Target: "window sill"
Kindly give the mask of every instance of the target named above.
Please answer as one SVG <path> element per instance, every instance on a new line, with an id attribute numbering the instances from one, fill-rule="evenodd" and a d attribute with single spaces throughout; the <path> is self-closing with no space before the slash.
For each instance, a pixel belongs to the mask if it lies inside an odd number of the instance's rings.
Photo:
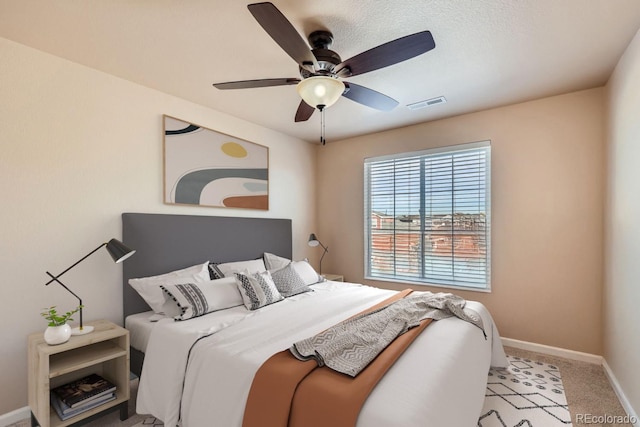
<path id="1" fill-rule="evenodd" d="M 409 280 L 404 280 L 401 278 L 385 278 L 368 276 L 364 275 L 366 280 L 394 283 L 406 284 L 409 285 L 424 286 L 441 288 L 454 290 L 457 291 L 466 291 L 486 293 L 491 293 L 491 287 L 484 288 L 443 284 L 439 284 L 428 282 L 413 281 Z"/>

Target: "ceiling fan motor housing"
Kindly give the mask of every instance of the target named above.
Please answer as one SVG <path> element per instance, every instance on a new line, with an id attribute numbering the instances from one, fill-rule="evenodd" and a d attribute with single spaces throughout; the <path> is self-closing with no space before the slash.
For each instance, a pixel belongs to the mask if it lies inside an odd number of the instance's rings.
<path id="1" fill-rule="evenodd" d="M 339 55 L 335 52 L 329 49 L 333 41 L 333 35 L 328 31 L 321 30 L 312 32 L 308 37 L 308 41 L 313 48 L 312 52 L 318 63 L 318 67 L 313 73 L 306 69 L 300 67 L 300 73 L 303 79 L 313 76 L 322 75 L 335 77 L 334 69 L 336 65 L 340 64 L 342 61 Z"/>

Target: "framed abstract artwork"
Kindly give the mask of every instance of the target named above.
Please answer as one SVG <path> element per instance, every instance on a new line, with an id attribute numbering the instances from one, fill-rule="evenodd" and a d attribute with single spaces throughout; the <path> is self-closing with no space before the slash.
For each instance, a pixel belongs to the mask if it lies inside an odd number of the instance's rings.
<path id="1" fill-rule="evenodd" d="M 163 119 L 164 149 L 164 203 L 187 205 L 268 210 L 269 206 L 269 184 L 268 180 L 269 152 L 268 147 L 253 143 L 165 115 Z"/>

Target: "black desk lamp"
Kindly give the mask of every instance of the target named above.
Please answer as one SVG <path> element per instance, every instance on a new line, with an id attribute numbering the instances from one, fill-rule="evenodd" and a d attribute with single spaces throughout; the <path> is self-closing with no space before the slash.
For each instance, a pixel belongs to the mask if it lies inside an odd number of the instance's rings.
<path id="1" fill-rule="evenodd" d="M 104 246 L 105 246 L 115 263 L 120 263 L 135 253 L 135 250 L 130 249 L 117 239 L 113 238 L 108 242 L 102 244 L 69 267 L 60 274 L 56 276 L 47 271 L 46 274 L 52 278 L 44 285 L 46 286 L 55 281 L 78 299 L 80 307 L 79 312 L 79 319 L 80 323 L 78 327 L 72 329 L 72 335 L 83 335 L 93 331 L 93 326 L 83 326 L 82 307 L 82 299 L 59 280 L 60 277 L 84 260 Z"/>
<path id="2" fill-rule="evenodd" d="M 319 241 L 314 233 L 311 233 L 308 240 L 308 245 L 312 247 L 315 247 L 319 245 L 324 249 L 324 251 L 321 257 L 319 265 L 320 270 L 319 271 L 320 276 L 322 273 L 322 260 L 328 251 L 328 247 L 326 247 Z"/>

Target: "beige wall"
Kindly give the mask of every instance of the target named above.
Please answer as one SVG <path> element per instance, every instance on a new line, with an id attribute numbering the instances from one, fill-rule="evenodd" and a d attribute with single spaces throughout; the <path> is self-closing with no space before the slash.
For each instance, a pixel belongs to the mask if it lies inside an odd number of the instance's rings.
<path id="1" fill-rule="evenodd" d="M 456 292 L 467 298 L 481 301 L 492 311 L 502 336 L 596 354 L 602 354 L 602 319 L 601 296 L 603 276 L 603 218 L 604 90 L 600 88 L 509 106 L 331 143 L 318 148 L 318 236 L 330 250 L 323 263 L 323 271 L 345 274 L 347 280 L 392 288 L 392 283 L 365 281 L 363 271 L 363 160 L 366 157 L 490 139 L 492 144 L 492 293 Z M 443 288 L 422 288 L 437 291 Z"/>
<path id="2" fill-rule="evenodd" d="M 608 97 L 607 171 L 606 232 L 604 306 L 604 338 L 605 358 L 631 405 L 636 411 L 640 411 L 640 130 L 640 30 L 619 62 L 606 88 Z"/>
<path id="3" fill-rule="evenodd" d="M 2 201 L 0 251 L 1 290 L 3 295 L 0 354 L 0 414 L 27 405 L 26 342 L 28 333 L 45 330 L 46 323 L 39 315 L 41 307 L 56 305 L 66 310 L 78 302 L 60 287 L 44 287 L 47 270 L 58 273 L 107 239 L 121 236 L 120 213 L 125 212 L 148 212 L 210 215 L 293 218 L 294 255 L 298 258 L 316 254 L 306 245 L 307 234 L 315 227 L 315 151 L 312 145 L 214 111 L 20 45 L 0 37 L 0 193 Z M 270 150 L 270 211 L 260 211 L 168 206 L 162 203 L 162 114 L 167 114 L 268 146 Z M 84 297 L 86 320 L 103 318 L 122 323 L 121 265 L 114 265 L 106 252 L 95 254 L 65 276 L 65 283 Z M 210 82 L 203 82 L 203 91 L 210 90 Z"/>

